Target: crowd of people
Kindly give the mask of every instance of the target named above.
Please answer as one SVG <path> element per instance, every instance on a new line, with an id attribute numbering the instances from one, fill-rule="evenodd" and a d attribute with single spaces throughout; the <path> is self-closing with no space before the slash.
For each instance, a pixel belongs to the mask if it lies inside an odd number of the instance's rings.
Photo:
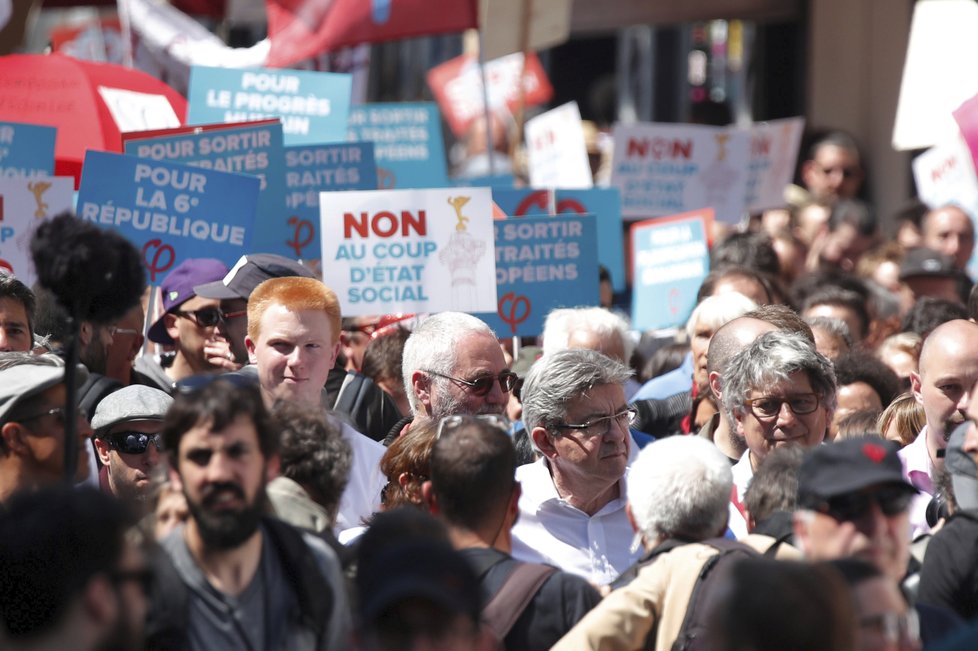
<path id="1" fill-rule="evenodd" d="M 344 318 L 336 294 L 301 263 L 265 252 L 244 256 L 231 268 L 213 259 L 186 259 L 162 279 L 159 312 L 146 317 L 144 304 L 127 305 L 109 322 L 79 317 L 52 290 L 0 274 L 0 649 L 509 649 L 965 649 L 978 641 L 978 584 L 978 349 L 978 295 L 966 272 L 976 243 L 971 218 L 957 206 L 908 211 L 890 241 L 859 194 L 864 175 L 856 145 L 844 134 L 831 134 L 813 145 L 787 208 L 755 216 L 744 230 L 717 236 L 695 309 L 675 338 L 634 333 L 606 291 L 601 306 L 554 309 L 537 341 L 501 340 L 482 320 L 462 312 Z"/>

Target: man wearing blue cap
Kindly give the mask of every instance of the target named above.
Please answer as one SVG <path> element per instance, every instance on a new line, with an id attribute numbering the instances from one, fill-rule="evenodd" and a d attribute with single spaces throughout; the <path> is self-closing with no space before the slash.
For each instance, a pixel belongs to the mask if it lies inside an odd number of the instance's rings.
<path id="1" fill-rule="evenodd" d="M 158 485 L 163 448 L 161 434 L 163 419 L 173 400 L 165 391 L 142 385 L 130 385 L 109 395 L 98 404 L 92 419 L 92 426 L 95 432 L 95 446 L 103 466 L 99 474 L 99 481 L 101 488 L 144 512 Z"/>
<path id="2" fill-rule="evenodd" d="M 170 392 L 174 383 L 186 377 L 199 374 L 238 369 L 240 365 L 235 363 L 227 339 L 216 329 L 224 318 L 218 301 L 198 296 L 194 290 L 194 286 L 222 279 L 227 272 L 227 266 L 219 260 L 207 258 L 192 258 L 184 261 L 172 270 L 163 281 L 161 286 L 163 314 L 152 325 L 146 334 L 150 340 L 173 348 L 174 355 L 171 363 L 164 367 L 151 358 L 143 357 L 136 360 L 135 369 L 140 375 L 140 382 Z"/>

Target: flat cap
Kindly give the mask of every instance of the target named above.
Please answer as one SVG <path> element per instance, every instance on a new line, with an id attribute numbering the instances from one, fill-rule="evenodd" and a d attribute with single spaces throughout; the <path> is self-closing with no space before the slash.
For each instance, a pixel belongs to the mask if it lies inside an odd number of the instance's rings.
<path id="1" fill-rule="evenodd" d="M 63 382 L 65 371 L 64 361 L 54 355 L 36 356 L 47 361 L 39 363 L 28 361 L 32 356 L 28 353 L 11 352 L 9 353 L 0 353 L 0 360 L 8 361 L 18 357 L 23 357 L 25 362 L 8 366 L 0 371 L 0 423 L 5 423 L 9 414 L 23 401 Z M 88 372 L 83 365 L 78 365 L 76 378 L 79 386 L 87 380 Z"/>
<path id="2" fill-rule="evenodd" d="M 91 421 L 92 427 L 97 437 L 117 423 L 140 420 L 163 420 L 173 400 L 166 392 L 152 387 L 141 385 L 130 385 L 111 393 L 98 403 Z"/>

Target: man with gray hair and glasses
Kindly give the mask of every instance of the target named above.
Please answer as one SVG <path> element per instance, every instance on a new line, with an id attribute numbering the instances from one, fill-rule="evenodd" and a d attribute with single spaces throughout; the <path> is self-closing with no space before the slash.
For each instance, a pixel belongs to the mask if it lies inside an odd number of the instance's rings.
<path id="1" fill-rule="evenodd" d="M 542 457 L 538 461 L 519 467 L 515 476 L 524 489 L 519 502 L 520 518 L 513 530 L 513 556 L 524 561 L 552 564 L 601 585 L 609 583 L 638 559 L 639 553 L 628 548 L 633 534 L 626 512 L 626 489 L 625 476 L 631 438 L 628 430 L 635 416 L 625 399 L 623 384 L 632 374 L 624 365 L 589 349 L 568 349 L 544 356 L 533 365 L 522 388 L 523 416 L 527 431 Z"/>
<path id="2" fill-rule="evenodd" d="M 732 496 L 733 504 L 741 518 L 739 522 L 732 516 L 730 526 L 736 535 L 746 534 L 746 522 L 742 505 L 743 496 L 756 469 L 770 451 L 778 447 L 798 445 L 804 448 L 814 447 L 824 440 L 836 406 L 836 378 L 831 362 L 815 350 L 814 344 L 802 335 L 782 332 L 767 332 L 732 358 L 723 371 L 722 405 L 730 420 L 736 424 L 736 434 L 745 440 L 747 448 L 740 460 L 732 469 L 736 491 Z"/>

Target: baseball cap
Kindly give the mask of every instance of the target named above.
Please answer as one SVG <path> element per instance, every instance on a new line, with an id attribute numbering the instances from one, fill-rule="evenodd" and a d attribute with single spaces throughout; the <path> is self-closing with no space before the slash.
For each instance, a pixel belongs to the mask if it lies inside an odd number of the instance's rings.
<path id="1" fill-rule="evenodd" d="M 214 299 L 232 299 L 239 298 L 247 300 L 256 287 L 264 281 L 272 278 L 298 276 L 312 278 L 317 278 L 312 271 L 300 263 L 285 257 L 275 254 L 260 253 L 242 256 L 230 271 L 220 280 L 199 285 L 193 288 L 197 296 Z"/>
<path id="2" fill-rule="evenodd" d="M 182 262 L 169 273 L 161 284 L 163 314 L 152 324 L 147 333 L 148 338 L 155 343 L 170 344 L 174 343 L 172 339 L 167 333 L 164 326 L 164 315 L 196 295 L 194 290 L 195 286 L 217 280 L 223 277 L 228 270 L 225 264 L 219 260 L 210 258 L 191 258 Z"/>
<path id="3" fill-rule="evenodd" d="M 23 401 L 63 382 L 65 371 L 64 361 L 54 355 L 37 356 L 51 362 L 40 364 L 27 362 L 9 366 L 0 371 L 0 423 L 6 422 L 8 415 Z M 85 367 L 79 364 L 76 368 L 78 386 L 82 385 L 87 381 L 89 373 Z M 31 357 L 30 353 L 0 353 L 0 362 L 9 356 Z"/>
<path id="4" fill-rule="evenodd" d="M 357 586 L 361 596 L 360 611 L 362 622 L 372 622 L 387 609 L 404 600 L 423 598 L 451 613 L 464 614 L 478 621 L 481 605 L 478 580 L 468 562 L 446 542 L 432 539 L 416 539 L 401 543 L 395 543 L 371 559 L 362 559 L 358 571 Z"/>
<path id="5" fill-rule="evenodd" d="M 173 400 L 171 396 L 165 392 L 156 388 L 142 385 L 132 385 L 122 388 L 108 395 L 99 402 L 92 418 L 91 424 L 97 437 L 117 423 L 140 420 L 151 420 L 162 421 Z"/>
<path id="6" fill-rule="evenodd" d="M 899 484 L 914 492 L 918 490 L 904 480 L 902 463 L 897 453 L 898 447 L 894 442 L 874 437 L 859 437 L 817 446 L 808 452 L 803 460 L 798 473 L 798 508 L 813 508 L 831 498 L 860 490 L 878 484 Z"/>
<path id="7" fill-rule="evenodd" d="M 959 508 L 967 510 L 978 509 L 978 465 L 973 457 L 963 450 L 964 441 L 969 427 L 976 426 L 970 421 L 966 421 L 955 428 L 950 436 L 946 450 L 945 466 L 950 475 L 955 501 Z"/>
<path id="8" fill-rule="evenodd" d="M 959 273 L 955 267 L 953 261 L 950 257 L 925 247 L 919 247 L 907 251 L 900 266 L 899 279 L 903 281 L 909 278 L 926 276 L 931 277 L 958 277 Z"/>

